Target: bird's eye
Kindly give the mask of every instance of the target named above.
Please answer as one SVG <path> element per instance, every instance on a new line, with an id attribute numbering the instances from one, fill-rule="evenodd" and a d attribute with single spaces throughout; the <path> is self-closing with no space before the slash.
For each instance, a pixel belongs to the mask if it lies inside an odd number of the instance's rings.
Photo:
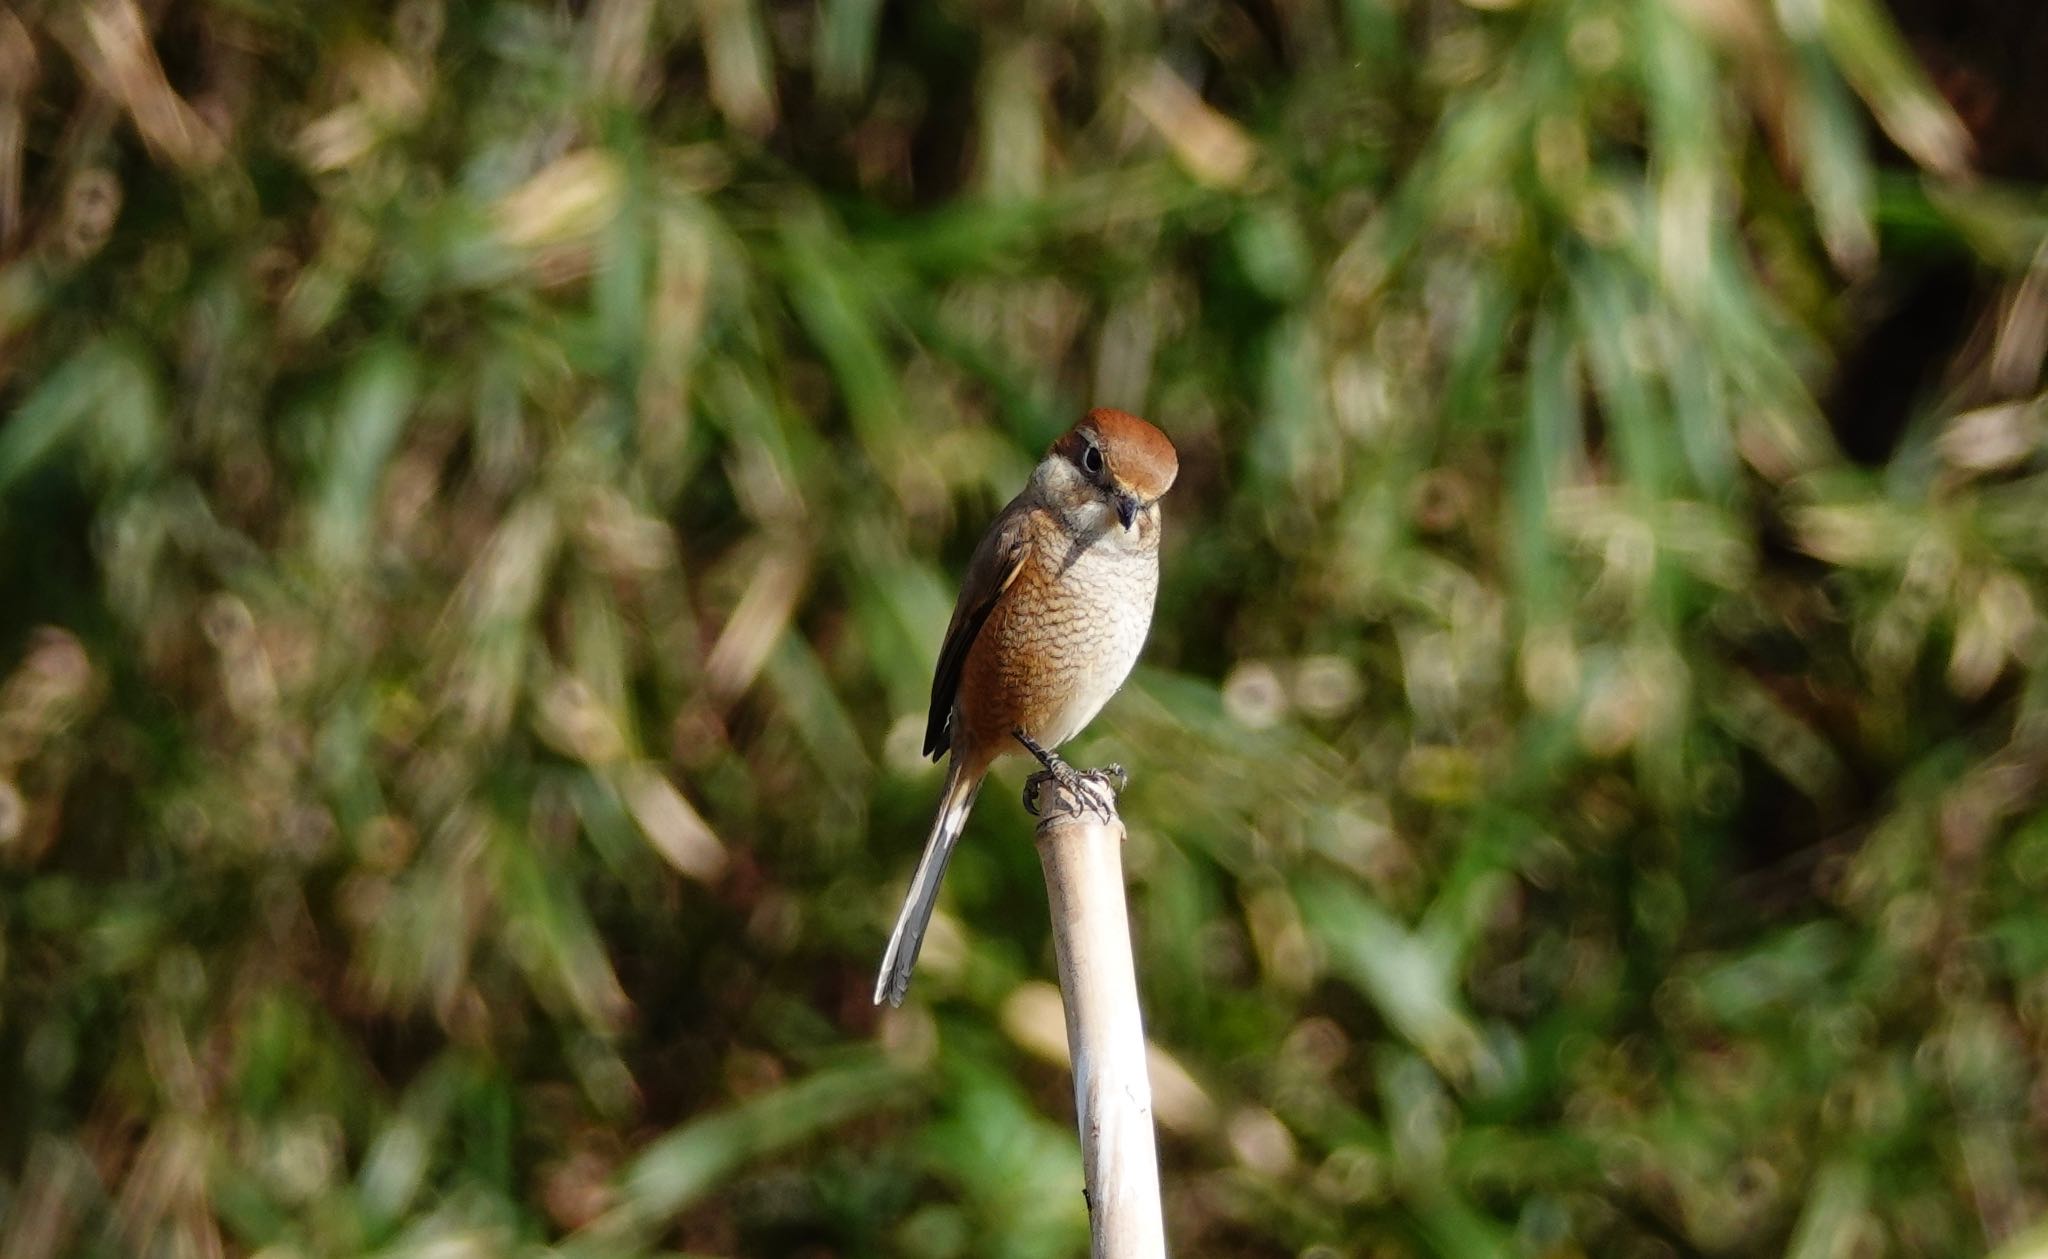
<path id="1" fill-rule="evenodd" d="M 1082 457 L 1082 465 L 1085 472 L 1092 476 L 1099 475 L 1103 472 L 1104 465 L 1103 458 L 1098 448 L 1093 445 L 1086 445 Z"/>

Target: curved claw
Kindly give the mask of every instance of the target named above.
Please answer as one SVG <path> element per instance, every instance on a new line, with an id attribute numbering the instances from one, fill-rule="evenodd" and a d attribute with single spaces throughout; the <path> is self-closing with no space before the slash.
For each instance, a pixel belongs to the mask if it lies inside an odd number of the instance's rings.
<path id="1" fill-rule="evenodd" d="M 1034 817 L 1042 816 L 1038 801 L 1040 792 L 1045 782 L 1052 777 L 1049 773 L 1039 772 L 1031 775 L 1026 779 L 1022 791 L 1022 804 L 1027 813 Z"/>
<path id="2" fill-rule="evenodd" d="M 1115 818 L 1115 790 L 1108 780 L 1093 772 L 1081 776 L 1085 788 L 1077 793 L 1089 811 L 1106 823 Z"/>

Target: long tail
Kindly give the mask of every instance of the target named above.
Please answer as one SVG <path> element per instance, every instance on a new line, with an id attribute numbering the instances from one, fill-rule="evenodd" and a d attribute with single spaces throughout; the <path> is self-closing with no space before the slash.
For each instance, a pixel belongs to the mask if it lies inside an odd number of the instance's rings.
<path id="1" fill-rule="evenodd" d="M 886 999 L 893 1007 L 902 1004 L 935 903 L 945 870 L 987 771 L 968 773 L 957 756 L 952 760 L 937 814 L 881 963 L 873 998 L 877 1005 Z"/>

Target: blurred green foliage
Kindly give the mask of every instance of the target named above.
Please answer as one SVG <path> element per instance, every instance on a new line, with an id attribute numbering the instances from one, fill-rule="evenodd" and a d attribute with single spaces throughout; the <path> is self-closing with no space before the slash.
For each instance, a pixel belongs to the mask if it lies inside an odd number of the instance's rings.
<path id="1" fill-rule="evenodd" d="M 1009 790 L 985 798 L 906 1010 L 874 1012 L 870 976 L 937 788 L 915 745 L 954 573 L 1047 439 L 1092 403 L 1154 417 L 1184 452 L 1149 662 L 1075 754 L 1130 765 L 1131 868 L 1176 1250 L 1203 1256 L 2036 1254 L 2048 1240 L 2048 694 L 2040 620 L 2048 552 L 2048 199 L 2026 149 L 2023 87 L 1914 42 L 1875 0 L 1207 0 L 1175 5 L 582 0 L 6 0 L 0 19 L 0 1255 L 1071 1256 L 1086 1234 L 1037 865 Z"/>

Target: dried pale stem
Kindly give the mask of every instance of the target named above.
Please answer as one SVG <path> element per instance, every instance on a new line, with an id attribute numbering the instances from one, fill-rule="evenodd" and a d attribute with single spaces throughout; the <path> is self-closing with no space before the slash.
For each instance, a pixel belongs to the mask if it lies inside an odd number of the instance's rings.
<path id="1" fill-rule="evenodd" d="M 1040 774 L 1035 782 L 1041 819 L 1037 828 L 1037 845 L 1045 874 L 1072 1062 L 1094 1259 L 1164 1259 L 1165 1246 L 1146 1048 L 1134 969 L 1121 860 L 1125 829 L 1114 811 Z"/>

